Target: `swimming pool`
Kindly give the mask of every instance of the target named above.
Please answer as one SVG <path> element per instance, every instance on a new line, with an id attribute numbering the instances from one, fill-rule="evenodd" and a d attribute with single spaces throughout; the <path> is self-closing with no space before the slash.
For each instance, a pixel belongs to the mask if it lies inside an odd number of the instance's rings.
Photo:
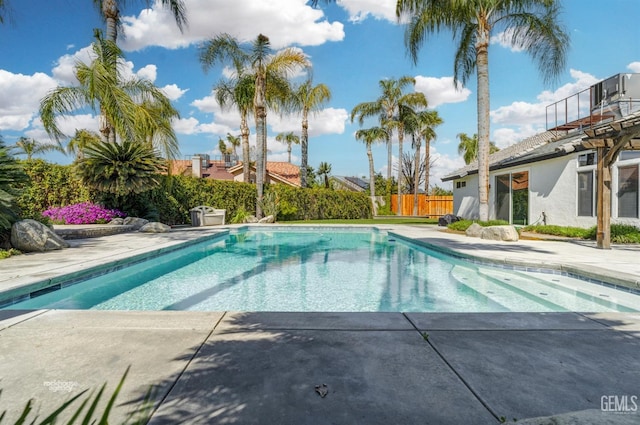
<path id="1" fill-rule="evenodd" d="M 587 311 L 638 311 L 640 296 L 589 283 L 561 274 L 525 272 L 470 263 L 412 243 L 394 235 L 370 229 L 353 230 L 336 228 L 291 230 L 275 228 L 245 228 L 169 253 L 5 307 L 9 309 L 40 309 L 44 308 L 125 310 L 280 311 L 345 311 L 349 312 L 390 311 L 414 312 Z"/>

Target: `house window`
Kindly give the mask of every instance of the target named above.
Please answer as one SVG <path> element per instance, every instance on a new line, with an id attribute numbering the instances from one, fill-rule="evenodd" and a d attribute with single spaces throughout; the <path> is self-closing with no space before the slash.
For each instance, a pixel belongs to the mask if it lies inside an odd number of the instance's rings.
<path id="1" fill-rule="evenodd" d="M 578 156 L 578 166 L 581 167 L 595 165 L 596 163 L 596 154 L 595 152 L 592 152 L 588 153 L 582 154 Z"/>
<path id="2" fill-rule="evenodd" d="M 456 183 L 456 188 L 458 189 L 467 187 L 466 186 L 466 181 L 459 181 L 457 182 Z"/>
<path id="3" fill-rule="evenodd" d="M 621 151 L 619 155 L 619 161 L 623 161 L 627 160 L 636 159 L 640 158 L 640 151 Z"/>
<path id="4" fill-rule="evenodd" d="M 578 216 L 586 216 L 590 217 L 594 216 L 594 202 L 595 198 L 594 181 L 594 170 L 589 170 L 591 171 L 578 172 Z"/>
<path id="5" fill-rule="evenodd" d="M 618 217 L 639 218 L 639 169 L 637 164 L 633 166 L 625 167 L 620 167 L 618 170 Z"/>

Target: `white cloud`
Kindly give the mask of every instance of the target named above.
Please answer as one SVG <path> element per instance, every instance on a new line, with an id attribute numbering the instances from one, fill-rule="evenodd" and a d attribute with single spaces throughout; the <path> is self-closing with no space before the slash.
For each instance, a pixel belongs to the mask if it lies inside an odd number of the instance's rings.
<path id="1" fill-rule="evenodd" d="M 154 83 L 157 77 L 157 69 L 156 65 L 150 64 L 142 68 L 136 72 L 136 75 L 141 78 L 146 79 Z"/>
<path id="2" fill-rule="evenodd" d="M 416 76 L 415 91 L 423 93 L 426 97 L 430 108 L 434 108 L 442 104 L 463 102 L 467 100 L 471 93 L 471 91 L 464 87 L 458 90 L 455 86 L 453 77 L 444 77 L 438 78 L 432 77 Z"/>
<path id="3" fill-rule="evenodd" d="M 175 84 L 171 84 L 165 86 L 161 88 L 162 92 L 172 101 L 174 101 L 178 99 L 183 95 L 190 89 L 181 89 Z"/>
<path id="4" fill-rule="evenodd" d="M 67 54 L 60 57 L 57 62 L 56 65 L 52 70 L 52 76 L 62 84 L 72 85 L 77 84 L 77 80 L 75 76 L 75 67 L 76 63 L 81 62 L 88 64 L 93 60 L 95 56 L 91 46 L 86 46 L 72 54 Z"/>
<path id="5" fill-rule="evenodd" d="M 99 132 L 99 125 L 97 117 L 91 114 L 78 114 L 58 118 L 57 123 L 60 130 L 69 137 L 71 137 L 75 134 L 76 130 L 85 129 L 96 132 Z M 30 137 L 43 142 L 52 141 L 44 130 L 41 119 L 37 116 L 33 121 L 29 130 L 24 133 L 26 137 Z"/>
<path id="6" fill-rule="evenodd" d="M 599 81 L 599 79 L 590 74 L 571 69 L 570 74 L 574 81 L 566 84 L 554 91 L 544 91 L 537 96 L 538 102 L 534 103 L 524 102 L 518 101 L 506 106 L 503 106 L 491 111 L 492 122 L 498 124 L 517 126 L 531 125 L 536 126 L 544 126 L 546 122 L 547 112 L 547 106 L 553 103 L 571 96 L 578 93 Z M 577 114 L 578 110 L 577 96 L 568 101 L 569 115 Z M 581 106 L 588 106 L 589 102 L 588 92 L 580 97 L 580 102 Z M 554 115 L 549 118 L 555 120 Z M 584 114 L 585 110 L 580 112 Z"/>
<path id="7" fill-rule="evenodd" d="M 359 22 L 364 20 L 370 16 L 376 19 L 383 19 L 392 22 L 396 22 L 396 0 L 338 0 L 338 4 L 345 9 L 349 14 L 351 22 Z"/>
<path id="8" fill-rule="evenodd" d="M 640 61 L 630 63 L 627 67 L 628 69 L 635 73 L 640 73 Z"/>
<path id="9" fill-rule="evenodd" d="M 269 1 L 237 0 L 232 2 L 225 0 L 185 0 L 188 24 L 183 33 L 179 31 L 171 14 L 156 0 L 150 9 L 144 9 L 139 15 L 122 17 L 124 37 L 122 43 L 124 50 L 140 50 L 148 46 L 160 46 L 172 49 L 182 48 L 209 38 L 215 34 L 229 33 L 243 41 L 254 40 L 259 33 L 268 34 L 273 47 L 278 48 L 295 44 L 303 46 L 307 45 L 311 46 L 320 45 L 329 41 L 341 41 L 344 37 L 343 23 L 337 22 L 328 22 L 321 10 L 310 7 L 305 0 L 273 0 Z"/>
<path id="10" fill-rule="evenodd" d="M 515 128 L 517 129 L 505 127 L 497 129 L 493 131 L 493 135 L 491 141 L 495 143 L 497 147 L 501 149 L 505 148 L 527 138 L 545 131 L 544 127 L 529 125 L 525 125 Z"/>
<path id="11" fill-rule="evenodd" d="M 39 108 L 40 99 L 45 96 L 48 91 L 56 87 L 56 82 L 49 76 L 43 73 L 36 73 L 32 75 L 15 74 L 5 70 L 0 69 L 0 101 L 0 130 L 23 130 L 27 128 L 32 119 L 36 114 Z"/>
<path id="12" fill-rule="evenodd" d="M 514 30 L 513 28 L 510 28 L 505 31 L 499 33 L 495 35 L 490 38 L 490 44 L 498 44 L 502 47 L 506 48 L 513 52 L 520 52 L 524 51 L 524 48 L 514 45 L 512 41 Z"/>
<path id="13" fill-rule="evenodd" d="M 343 134 L 345 129 L 345 123 L 347 122 L 349 115 L 345 109 L 327 108 L 309 115 L 309 137 L 314 137 L 329 134 Z M 290 115 L 281 117 L 274 114 L 268 117 L 268 124 L 274 132 L 278 133 L 291 131 L 297 134 L 301 132 L 301 117 L 298 115 Z"/>
<path id="14" fill-rule="evenodd" d="M 202 134 L 225 135 L 229 132 L 233 133 L 234 129 L 228 126 L 216 123 L 205 123 L 207 124 L 200 123 L 195 117 L 190 117 L 188 118 L 182 118 L 175 120 L 172 122 L 174 130 L 177 134 L 193 135 L 194 134 Z"/>

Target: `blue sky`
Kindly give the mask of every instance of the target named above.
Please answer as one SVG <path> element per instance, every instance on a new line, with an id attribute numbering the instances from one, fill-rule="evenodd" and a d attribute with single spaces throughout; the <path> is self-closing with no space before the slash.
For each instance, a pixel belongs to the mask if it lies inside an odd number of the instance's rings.
<path id="1" fill-rule="evenodd" d="M 348 121 L 350 110 L 358 103 L 373 100 L 379 96 L 378 80 L 408 75 L 417 78 L 416 90 L 424 92 L 431 106 L 438 111 L 445 123 L 436 129 L 438 136 L 431 149 L 432 158 L 437 158 L 431 173 L 436 179 L 465 164 L 457 153 L 457 133 L 464 132 L 472 136 L 476 131 L 476 89 L 474 76 L 466 87 L 456 90 L 452 84 L 454 46 L 449 33 L 430 38 L 420 52 L 419 61 L 415 66 L 408 57 L 403 43 L 404 29 L 394 18 L 395 0 L 343 0 L 313 9 L 303 0 L 185 0 L 190 25 L 181 35 L 169 14 L 156 4 L 130 0 L 122 11 L 124 24 L 120 43 L 125 52 L 129 72 L 148 78 L 165 90 L 182 116 L 175 124 L 183 158 L 195 153 L 219 154 L 216 142 L 228 132 L 239 134 L 238 115 L 232 111 L 221 111 L 211 97 L 211 87 L 223 77 L 223 69 L 217 66 L 205 74 L 197 58 L 197 44 L 224 31 L 249 42 L 260 33 L 267 35 L 276 49 L 291 46 L 302 48 L 313 63 L 314 83 L 325 83 L 332 90 L 333 98 L 321 112 L 311 119 L 309 163 L 316 168 L 321 161 L 329 162 L 335 175 L 369 175 L 365 146 L 353 138 L 359 126 Z M 545 86 L 529 56 L 495 40 L 490 49 L 491 139 L 502 148 L 545 129 L 545 106 L 617 73 L 640 72 L 640 2 L 636 0 L 563 0 L 562 21 L 571 38 L 567 68 L 553 85 Z M 73 64 L 78 59 L 87 61 L 94 28 L 104 28 L 100 16 L 90 0 L 9 0 L 10 18 L 0 29 L 0 133 L 9 145 L 22 135 L 48 142 L 37 114 L 39 99 L 57 84 L 73 84 Z M 281 131 L 300 131 L 299 117 L 281 117 L 269 114 L 269 160 L 286 160 L 286 147 L 273 139 Z M 71 135 L 78 128 L 97 129 L 97 121 L 89 111 L 79 111 L 78 115 L 59 124 Z M 386 173 L 386 147 L 381 145 L 374 147 L 375 170 Z M 72 159 L 58 154 L 48 154 L 44 157 L 54 162 L 67 163 Z M 299 163 L 299 147 L 294 145 L 293 162 Z M 405 152 L 411 147 L 405 142 Z"/>

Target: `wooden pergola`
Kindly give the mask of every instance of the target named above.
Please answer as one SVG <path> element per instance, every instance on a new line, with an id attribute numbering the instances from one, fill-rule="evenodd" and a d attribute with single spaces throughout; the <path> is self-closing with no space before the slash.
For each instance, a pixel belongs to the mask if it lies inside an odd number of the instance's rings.
<path id="1" fill-rule="evenodd" d="M 616 161 L 621 151 L 626 150 L 640 150 L 640 114 L 637 113 L 584 131 L 587 137 L 583 139 L 582 146 L 588 149 L 597 149 L 597 192 L 596 201 L 597 223 L 597 247 L 601 249 L 610 249 L 611 188 L 612 166 Z"/>

